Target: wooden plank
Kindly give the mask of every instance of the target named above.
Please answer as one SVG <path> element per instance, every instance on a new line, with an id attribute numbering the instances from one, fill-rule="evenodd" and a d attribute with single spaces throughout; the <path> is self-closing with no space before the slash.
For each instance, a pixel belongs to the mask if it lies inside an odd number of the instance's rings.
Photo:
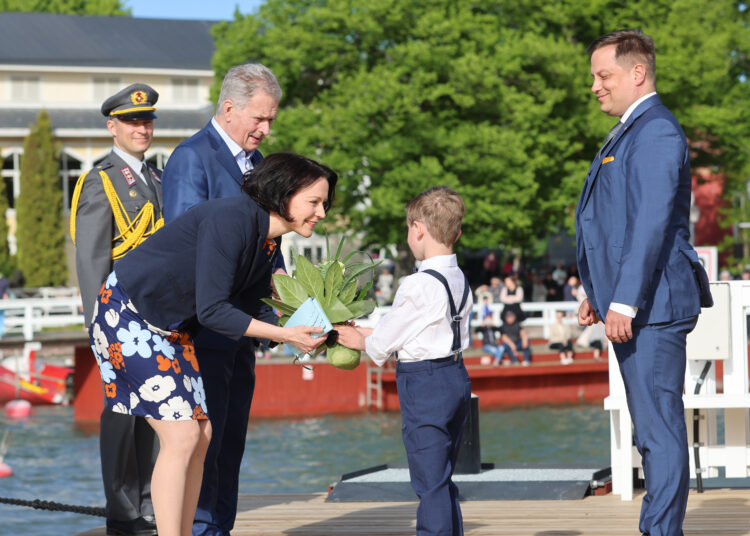
<path id="1" fill-rule="evenodd" d="M 325 503 L 325 493 L 275 495 L 241 495 L 233 536 L 337 536 L 341 535 L 394 536 L 414 536 L 417 502 L 399 503 L 387 502 Z M 618 496 L 609 495 L 573 501 L 470 501 L 462 503 L 465 536 L 616 536 L 632 536 L 638 533 L 638 522 L 643 492 L 632 501 L 621 501 Z M 750 490 L 709 490 L 702 494 L 691 492 L 684 527 L 685 536 L 750 536 Z M 84 536 L 103 536 L 104 530 L 87 531 Z"/>

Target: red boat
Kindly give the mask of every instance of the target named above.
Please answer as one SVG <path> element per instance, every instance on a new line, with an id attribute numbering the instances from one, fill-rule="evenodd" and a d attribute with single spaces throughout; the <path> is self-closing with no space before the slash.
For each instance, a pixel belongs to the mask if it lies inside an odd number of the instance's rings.
<path id="1" fill-rule="evenodd" d="M 61 404 L 69 402 L 68 387 L 72 381 L 74 370 L 69 367 L 48 364 L 38 367 L 36 363 L 36 355 L 39 345 L 27 345 L 22 356 L 5 358 L 0 363 L 0 404 L 4 404 L 9 401 L 19 399 L 26 400 L 34 405 L 42 405 Z"/>

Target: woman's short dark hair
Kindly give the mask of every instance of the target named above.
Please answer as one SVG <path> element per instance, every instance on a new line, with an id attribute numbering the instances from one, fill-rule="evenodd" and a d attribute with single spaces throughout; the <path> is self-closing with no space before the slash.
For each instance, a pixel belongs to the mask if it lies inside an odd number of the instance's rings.
<path id="1" fill-rule="evenodd" d="M 328 180 L 328 199 L 324 206 L 327 211 L 333 202 L 338 175 L 330 168 L 320 163 L 300 155 L 291 153 L 276 153 L 266 157 L 252 170 L 244 174 L 242 191 L 249 195 L 259 206 L 268 212 L 275 212 L 288 221 L 293 221 L 287 213 L 289 200 L 299 191 L 311 185 L 320 178 Z"/>

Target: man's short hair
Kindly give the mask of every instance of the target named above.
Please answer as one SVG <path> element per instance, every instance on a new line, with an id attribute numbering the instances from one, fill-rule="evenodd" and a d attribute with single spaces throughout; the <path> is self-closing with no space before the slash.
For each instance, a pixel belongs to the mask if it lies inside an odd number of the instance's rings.
<path id="1" fill-rule="evenodd" d="M 449 247 L 453 246 L 460 236 L 462 219 L 465 213 L 465 205 L 460 195 L 448 187 L 438 186 L 429 189 L 418 195 L 406 205 L 407 224 L 410 225 L 417 220 L 423 223 L 432 237 L 439 242 Z"/>
<path id="2" fill-rule="evenodd" d="M 631 65 L 638 63 L 642 63 L 646 68 L 646 76 L 653 81 L 655 80 L 655 47 L 653 39 L 639 30 L 627 29 L 625 30 L 619 30 L 605 35 L 599 38 L 589 45 L 587 51 L 589 55 L 603 47 L 611 45 L 615 45 L 615 57 L 619 62 L 622 58 Z"/>
<path id="3" fill-rule="evenodd" d="M 224 77 L 216 109 L 216 115 L 222 115 L 222 103 L 227 100 L 231 100 L 238 108 L 242 109 L 255 92 L 259 89 L 267 93 L 278 102 L 281 98 L 282 91 L 273 72 L 262 64 L 248 63 L 231 67 Z"/>
<path id="4" fill-rule="evenodd" d="M 337 175 L 332 169 L 320 163 L 300 155 L 291 153 L 276 153 L 266 157 L 254 168 L 243 175 L 244 183 L 241 190 L 247 194 L 262 208 L 268 212 L 275 212 L 288 221 L 293 221 L 288 212 L 288 204 L 292 197 L 301 190 L 311 185 L 321 178 L 327 179 L 328 185 L 328 198 L 324 205 L 325 211 L 329 209 L 334 200 Z"/>

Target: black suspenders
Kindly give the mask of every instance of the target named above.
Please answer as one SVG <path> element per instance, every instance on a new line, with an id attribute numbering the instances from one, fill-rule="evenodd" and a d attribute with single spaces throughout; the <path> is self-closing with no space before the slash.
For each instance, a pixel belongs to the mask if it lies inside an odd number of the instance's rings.
<path id="1" fill-rule="evenodd" d="M 454 361 L 461 357 L 461 346 L 460 323 L 462 316 L 459 312 L 463 310 L 469 295 L 470 287 L 467 279 L 465 277 L 465 286 L 460 308 L 456 309 L 451 291 L 447 281 L 443 275 L 436 271 L 431 269 L 427 269 L 422 272 L 431 275 L 440 281 L 443 285 L 448 295 L 448 301 L 450 309 L 451 319 L 451 323 L 453 334 L 453 340 L 451 352 L 454 356 Z"/>

